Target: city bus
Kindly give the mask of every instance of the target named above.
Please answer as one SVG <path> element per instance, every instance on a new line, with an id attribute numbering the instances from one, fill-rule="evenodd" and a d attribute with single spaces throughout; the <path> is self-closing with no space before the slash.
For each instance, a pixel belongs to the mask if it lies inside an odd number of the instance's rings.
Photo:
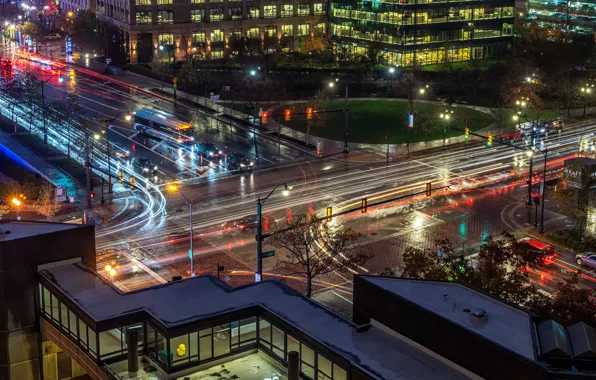
<path id="1" fill-rule="evenodd" d="M 161 111 L 150 109 L 142 109 L 134 112 L 134 128 L 142 134 L 149 136 L 167 140 L 181 144 L 188 144 L 194 141 L 192 124 L 179 120 L 176 116 Z"/>

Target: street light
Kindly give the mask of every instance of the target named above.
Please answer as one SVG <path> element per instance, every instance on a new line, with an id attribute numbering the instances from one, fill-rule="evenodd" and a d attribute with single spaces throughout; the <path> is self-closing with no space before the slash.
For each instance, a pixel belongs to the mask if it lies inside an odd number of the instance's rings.
<path id="1" fill-rule="evenodd" d="M 334 82 L 329 82 L 329 84 L 328 84 L 330 88 L 333 88 L 334 86 Z"/>
<path id="2" fill-rule="evenodd" d="M 425 93 L 425 89 L 424 88 L 420 88 L 419 90 L 420 94 L 424 94 Z"/>
<path id="3" fill-rule="evenodd" d="M 292 187 L 288 186 L 286 182 L 275 186 L 266 197 L 262 199 L 259 196 L 257 199 L 257 233 L 255 239 L 257 242 L 257 271 L 255 274 L 255 282 L 260 282 L 262 279 L 262 242 L 264 239 L 262 235 L 262 207 L 265 202 L 274 192 L 278 187 L 283 186 L 283 190 L 282 193 L 284 196 L 288 196 Z"/>
<path id="4" fill-rule="evenodd" d="M 74 12 L 70 11 L 67 13 L 68 17 L 73 17 L 73 13 Z"/>
<path id="5" fill-rule="evenodd" d="M 17 209 L 17 220 L 20 220 L 20 214 L 19 216 L 21 201 L 18 199 L 13 197 L 12 202 L 16 207 Z"/>
<path id="6" fill-rule="evenodd" d="M 163 45 L 159 45 L 159 50 L 162 51 L 164 50 L 164 46 Z"/>
<path id="7" fill-rule="evenodd" d="M 94 134 L 94 136 L 93 136 L 95 140 L 99 140 L 100 139 L 100 135 L 98 134 Z"/>
<path id="8" fill-rule="evenodd" d="M 189 234 L 190 240 L 189 255 L 190 263 L 190 267 L 191 277 L 195 277 L 194 268 L 194 263 L 193 240 L 193 217 L 192 204 L 186 196 L 180 190 L 176 184 L 170 184 L 167 189 L 172 192 L 178 192 L 189 207 L 190 236 Z"/>
<path id="9" fill-rule="evenodd" d="M 586 86 L 581 88 L 581 91 L 583 95 L 583 116 L 585 119 L 586 115 L 586 100 L 587 96 L 592 92 L 592 90 L 587 83 Z"/>
<path id="10" fill-rule="evenodd" d="M 255 76 L 256 74 L 256 70 L 251 70 L 250 73 L 251 76 Z"/>
<path id="11" fill-rule="evenodd" d="M 125 116 L 125 120 L 127 121 L 131 121 L 132 117 L 130 114 L 128 114 Z"/>

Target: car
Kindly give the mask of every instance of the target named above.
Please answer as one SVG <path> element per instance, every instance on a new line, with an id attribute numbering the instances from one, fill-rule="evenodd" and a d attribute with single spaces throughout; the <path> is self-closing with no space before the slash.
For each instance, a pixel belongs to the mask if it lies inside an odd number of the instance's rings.
<path id="1" fill-rule="evenodd" d="M 589 267 L 595 269 L 596 269 L 596 253 L 590 252 L 584 252 L 584 253 L 576 255 L 576 261 L 578 265 L 583 266 Z"/>
<path id="2" fill-rule="evenodd" d="M 122 159 L 126 159 L 129 157 L 130 153 L 129 149 L 126 148 L 123 144 L 117 143 L 112 143 L 112 149 L 114 153 L 115 156 Z"/>
<path id="3" fill-rule="evenodd" d="M 242 218 L 226 222 L 221 225 L 221 229 L 223 233 L 227 235 L 236 236 L 240 233 L 245 233 L 256 234 L 258 223 L 257 219 L 257 215 L 253 214 Z M 277 227 L 279 224 L 279 220 L 271 218 L 266 216 L 262 216 L 262 223 L 263 233 L 269 232 L 273 227 Z"/>
<path id="4" fill-rule="evenodd" d="M 227 170 L 231 170 L 248 171 L 253 169 L 254 165 L 254 161 L 253 161 L 245 155 L 241 153 L 230 153 L 226 158 L 224 162 L 224 166 Z"/>
<path id="5" fill-rule="evenodd" d="M 534 239 L 525 240 L 532 248 L 533 252 L 537 255 L 538 263 L 542 265 L 548 265 L 553 263 L 557 260 L 557 255 L 552 246 L 549 245 L 541 241 Z"/>
<path id="6" fill-rule="evenodd" d="M 8 71 L 12 70 L 12 61 L 10 60 L 2 60 L 1 69 L 4 71 Z"/>
<path id="7" fill-rule="evenodd" d="M 202 154 L 208 157 L 217 157 L 224 153 L 216 147 L 213 143 L 206 142 L 208 143 L 203 143 L 197 144 L 197 150 L 199 154 Z"/>
<path id="8" fill-rule="evenodd" d="M 133 167 L 138 170 L 144 174 L 156 173 L 158 170 L 158 166 L 156 165 L 147 158 L 145 157 L 137 157 L 133 158 L 132 163 Z"/>

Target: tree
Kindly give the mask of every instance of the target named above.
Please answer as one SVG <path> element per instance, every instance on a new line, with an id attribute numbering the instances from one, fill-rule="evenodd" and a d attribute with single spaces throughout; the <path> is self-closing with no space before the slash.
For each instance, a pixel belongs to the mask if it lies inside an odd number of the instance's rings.
<path id="1" fill-rule="evenodd" d="M 350 270 L 355 270 L 369 260 L 372 256 L 352 247 L 363 235 L 342 224 L 337 225 L 326 222 L 318 222 L 314 214 L 296 216 L 293 220 L 293 228 L 285 232 L 275 234 L 270 237 L 269 244 L 277 248 L 283 249 L 287 254 L 285 258 L 279 260 L 277 264 L 278 269 L 296 274 L 306 279 L 306 296 L 310 298 L 312 294 L 312 282 L 318 277 L 335 271 L 344 273 Z"/>
<path id="2" fill-rule="evenodd" d="M 94 12 L 87 10 L 81 10 L 76 13 L 76 17 L 72 24 L 72 36 L 71 34 L 72 41 L 81 52 L 92 52 L 97 50 L 101 50 L 104 45 L 103 39 L 98 34 L 98 22 Z"/>
<path id="3" fill-rule="evenodd" d="M 416 112 L 415 119 L 415 124 L 419 130 L 423 131 L 425 144 L 425 149 L 427 149 L 429 135 L 434 129 L 438 124 L 438 119 L 436 114 L 428 112 Z"/>
<path id="4" fill-rule="evenodd" d="M 519 242 L 510 234 L 504 233 L 499 241 L 488 237 L 480 249 L 476 261 L 476 267 L 460 252 L 455 252 L 452 244 L 448 239 L 438 240 L 433 248 L 424 250 L 411 247 L 406 248 L 403 255 L 404 267 L 402 277 L 435 280 L 445 280 L 458 281 L 470 284 L 504 300 L 523 306 L 531 306 L 544 301 L 535 287 L 531 285 L 527 269 L 538 266 L 538 258 L 530 245 L 524 242 Z"/>
<path id="5" fill-rule="evenodd" d="M 22 33 L 30 37 L 33 42 L 34 42 L 36 47 L 37 52 L 37 47 L 40 40 L 42 40 L 45 34 L 45 31 L 41 25 L 35 22 L 28 21 L 23 24 Z"/>
<path id="6" fill-rule="evenodd" d="M 15 129 L 15 134 L 16 130 L 17 123 L 14 119 L 14 111 L 16 104 L 21 100 L 19 99 L 23 93 L 23 88 L 21 87 L 21 83 L 18 76 L 12 75 L 2 77 L 0 89 L 1 92 L 6 95 L 5 99 L 9 106 L 9 109 L 11 113 L 11 120 L 14 121 Z"/>
<path id="7" fill-rule="evenodd" d="M 8 205 L 0 204 L 0 220 L 2 219 L 4 215 L 8 214 L 10 211 L 10 207 Z"/>
<path id="8" fill-rule="evenodd" d="M 37 209 L 37 213 L 46 217 L 48 220 L 58 212 L 60 208 L 60 204 L 55 200 L 54 193 L 54 188 L 49 182 L 45 182 L 40 188 L 38 197 L 34 205 Z"/>
<path id="9" fill-rule="evenodd" d="M 22 90 L 22 95 L 26 101 L 27 109 L 27 114 L 29 121 L 29 134 L 31 134 L 32 130 L 33 117 L 37 112 L 35 108 L 40 104 L 40 95 L 38 91 L 38 79 L 32 74 L 27 72 L 18 77 L 20 81 L 20 86 Z"/>
<path id="10" fill-rule="evenodd" d="M 303 40 L 300 50 L 301 54 L 308 54 L 319 53 L 323 52 L 326 48 L 326 43 L 325 39 L 321 36 L 316 36 L 311 34 L 307 39 Z"/>
<path id="11" fill-rule="evenodd" d="M 552 294 L 552 298 L 541 299 L 533 304 L 533 309 L 544 319 L 548 318 L 553 319 L 566 326 L 582 321 L 592 325 L 596 325 L 596 303 L 594 300 L 596 296 L 596 290 L 584 288 L 580 287 L 581 272 L 576 272 L 563 281 L 558 281 Z"/>
<path id="12" fill-rule="evenodd" d="M 57 129 L 61 131 L 65 130 L 67 135 L 67 158 L 70 158 L 71 154 L 71 148 L 73 137 L 73 130 L 76 124 L 83 114 L 83 109 L 80 105 L 78 95 L 74 91 L 66 96 L 63 100 L 53 102 L 49 105 L 50 111 L 50 118 L 59 128 Z"/>

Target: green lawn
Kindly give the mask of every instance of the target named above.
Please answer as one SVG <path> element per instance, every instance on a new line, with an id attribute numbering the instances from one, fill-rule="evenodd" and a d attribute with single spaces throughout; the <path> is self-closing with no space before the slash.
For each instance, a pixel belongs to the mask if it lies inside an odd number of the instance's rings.
<path id="1" fill-rule="evenodd" d="M 447 137 L 460 136 L 464 133 L 449 128 L 450 125 L 457 126 L 463 130 L 463 121 L 467 115 L 470 130 L 477 130 L 489 126 L 493 121 L 492 116 L 485 113 L 461 106 L 452 108 L 453 114 L 447 124 L 438 116 L 445 110 L 444 106 L 427 103 L 414 103 L 414 129 L 407 128 L 407 102 L 402 100 L 398 101 L 382 100 L 354 100 L 349 102 L 349 141 L 363 143 L 405 143 L 409 132 L 411 142 L 418 142 L 425 141 L 425 134 L 417 125 L 417 113 L 433 115 L 434 120 L 429 124 L 435 126 L 428 134 L 428 140 L 443 139 L 443 127 L 447 125 Z M 335 113 L 324 113 L 320 116 L 315 114 L 311 122 L 310 135 L 337 140 L 343 140 L 345 119 L 343 111 Z M 294 115 L 290 121 L 282 121 L 282 125 L 304 132 L 306 131 L 307 123 L 305 115 Z M 343 110 L 344 101 L 329 101 L 324 103 L 324 110 Z M 312 105 L 308 103 L 300 103 L 290 106 L 294 113 L 306 112 L 306 108 Z M 274 110 L 274 114 L 283 114 L 284 110 Z M 387 141 L 384 136 L 390 136 Z"/>

